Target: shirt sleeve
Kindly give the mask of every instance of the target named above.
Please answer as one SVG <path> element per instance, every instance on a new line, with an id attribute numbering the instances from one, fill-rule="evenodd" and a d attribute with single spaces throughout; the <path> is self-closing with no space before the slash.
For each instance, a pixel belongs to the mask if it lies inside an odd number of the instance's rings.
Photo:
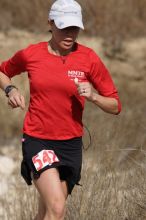
<path id="1" fill-rule="evenodd" d="M 111 77 L 109 72 L 102 61 L 101 60 L 96 54 L 93 50 L 90 54 L 91 63 L 89 76 L 89 80 L 92 84 L 94 88 L 98 91 L 99 94 L 106 97 L 110 97 L 115 98 L 118 102 L 118 112 L 122 111 L 121 110 L 121 105 L 118 94 L 117 90 Z"/>
<path id="2" fill-rule="evenodd" d="M 10 78 L 14 77 L 16 75 L 20 74 L 22 72 L 26 71 L 26 67 L 25 69 L 26 64 L 24 55 L 23 50 L 19 50 L 21 51 L 16 52 L 13 57 L 12 57 L 6 61 L 2 62 L 0 65 L 0 71 L 2 72 Z"/>

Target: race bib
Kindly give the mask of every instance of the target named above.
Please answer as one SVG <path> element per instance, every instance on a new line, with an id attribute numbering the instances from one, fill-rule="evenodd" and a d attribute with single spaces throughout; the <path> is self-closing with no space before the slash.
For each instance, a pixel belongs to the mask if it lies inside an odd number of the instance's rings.
<path id="1" fill-rule="evenodd" d="M 50 166 L 55 162 L 59 162 L 59 160 L 57 156 L 56 155 L 53 150 L 43 150 L 41 151 L 36 155 L 32 157 L 32 161 L 37 171 L 41 170 L 42 169 L 48 165 Z"/>

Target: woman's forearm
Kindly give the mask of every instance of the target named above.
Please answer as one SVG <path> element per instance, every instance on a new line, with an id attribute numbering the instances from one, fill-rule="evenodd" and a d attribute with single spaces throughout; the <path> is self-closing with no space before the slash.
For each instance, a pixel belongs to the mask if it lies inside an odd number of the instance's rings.
<path id="1" fill-rule="evenodd" d="M 8 104 L 13 108 L 21 107 L 22 110 L 26 109 L 25 108 L 25 100 L 24 98 L 20 93 L 19 91 L 14 85 L 12 89 L 11 87 L 11 89 L 8 93 L 8 95 L 6 91 L 5 91 L 8 98 Z M 11 85 L 12 83 L 11 84 L 11 79 L 1 72 L 0 73 L 0 88 L 3 90 L 5 90 L 7 86 Z"/>
<path id="2" fill-rule="evenodd" d="M 4 74 L 5 73 L 0 72 L 0 88 L 3 90 L 9 85 L 11 84 L 11 79 Z"/>
<path id="3" fill-rule="evenodd" d="M 91 97 L 89 101 L 91 101 L 99 107 L 104 111 L 112 114 L 117 114 L 119 113 L 118 102 L 115 98 L 107 97 L 102 96 L 94 92 L 93 92 Z"/>
<path id="4" fill-rule="evenodd" d="M 102 109 L 104 111 L 108 113 L 114 114 L 118 114 L 120 111 L 120 104 L 116 98 L 108 97 L 103 96 L 98 94 L 99 93 L 95 93 L 92 88 L 90 83 L 86 82 L 79 83 L 77 80 L 74 80 L 75 84 L 77 87 L 77 88 L 79 95 L 85 97 L 87 100 L 92 102 Z"/>

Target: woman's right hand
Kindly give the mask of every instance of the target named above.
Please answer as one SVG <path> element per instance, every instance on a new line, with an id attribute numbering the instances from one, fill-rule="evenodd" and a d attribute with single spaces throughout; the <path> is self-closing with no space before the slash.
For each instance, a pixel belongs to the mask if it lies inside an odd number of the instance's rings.
<path id="1" fill-rule="evenodd" d="M 23 96 L 22 96 L 18 90 L 19 89 L 14 88 L 9 92 L 8 97 L 8 104 L 13 108 L 15 108 L 20 107 L 23 111 L 25 108 L 25 100 Z"/>

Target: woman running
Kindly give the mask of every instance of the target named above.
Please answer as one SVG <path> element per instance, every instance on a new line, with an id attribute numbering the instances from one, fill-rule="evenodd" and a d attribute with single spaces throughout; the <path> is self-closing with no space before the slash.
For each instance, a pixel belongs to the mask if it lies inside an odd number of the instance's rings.
<path id="1" fill-rule="evenodd" d="M 38 191 L 40 196 L 38 213 L 34 220 L 63 220 L 65 215 L 65 204 L 68 196 L 79 181 L 81 177 L 82 155 L 82 139 L 83 131 L 82 116 L 85 100 L 92 102 L 104 111 L 113 114 L 118 114 L 121 109 L 119 98 L 115 87 L 108 71 L 96 53 L 91 49 L 76 42 L 80 29 L 84 29 L 80 4 L 73 0 L 56 0 L 49 11 L 48 23 L 52 34 L 51 39 L 47 42 L 40 42 L 36 44 L 30 45 L 26 48 L 19 51 L 12 57 L 8 60 L 1 63 L 0 68 L 0 86 L 8 98 L 8 104 L 13 108 L 19 107 L 25 110 L 25 98 L 21 95 L 21 91 L 12 84 L 11 78 L 23 72 L 28 72 L 28 77 L 30 85 L 30 103 L 25 117 L 23 129 L 22 147 L 23 159 L 21 166 L 21 174 L 29 186 L 33 182 Z M 94 87 L 97 92 L 93 91 L 92 86 Z"/>

